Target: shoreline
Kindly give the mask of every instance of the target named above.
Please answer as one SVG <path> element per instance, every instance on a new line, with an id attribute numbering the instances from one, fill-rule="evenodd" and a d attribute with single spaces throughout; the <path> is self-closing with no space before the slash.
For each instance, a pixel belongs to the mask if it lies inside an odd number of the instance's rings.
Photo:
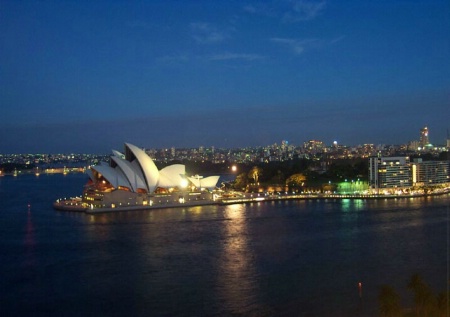
<path id="1" fill-rule="evenodd" d="M 248 203 L 292 200 L 325 200 L 329 199 L 336 200 L 350 199 L 354 200 L 361 199 L 391 199 L 416 198 L 445 195 L 450 193 L 450 189 L 446 189 L 441 192 L 424 194 L 392 195 L 380 195 L 344 194 L 317 194 L 297 195 L 293 194 L 277 195 L 268 195 L 264 196 L 251 194 L 247 194 L 247 197 L 237 198 L 231 198 L 212 200 L 208 199 L 179 203 L 181 202 L 173 202 L 161 203 L 150 205 L 133 205 L 114 207 L 92 208 L 82 204 L 79 200 L 70 199 L 53 202 L 53 208 L 59 211 L 65 211 L 84 212 L 90 214 L 116 212 L 129 211 L 163 209 L 170 208 L 193 207 L 213 205 L 249 204 Z"/>

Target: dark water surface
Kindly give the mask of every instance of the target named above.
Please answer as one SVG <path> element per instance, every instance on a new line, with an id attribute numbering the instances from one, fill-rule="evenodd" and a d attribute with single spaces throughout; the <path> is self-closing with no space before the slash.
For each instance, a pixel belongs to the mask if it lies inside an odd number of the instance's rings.
<path id="1" fill-rule="evenodd" d="M 329 316 L 378 316 L 377 293 L 381 284 L 391 284 L 401 295 L 404 306 L 410 305 L 412 295 L 405 287 L 410 274 L 419 272 L 435 291 L 447 290 L 447 235 L 449 195 L 424 198 L 381 200 L 321 200 L 256 203 L 247 205 L 212 206 L 92 215 L 80 213 L 54 211 L 50 204 L 58 198 L 80 195 L 87 175 L 8 176 L 0 177 L 0 301 L 1 316 Z M 358 282 L 362 282 L 362 299 L 358 293 Z"/>

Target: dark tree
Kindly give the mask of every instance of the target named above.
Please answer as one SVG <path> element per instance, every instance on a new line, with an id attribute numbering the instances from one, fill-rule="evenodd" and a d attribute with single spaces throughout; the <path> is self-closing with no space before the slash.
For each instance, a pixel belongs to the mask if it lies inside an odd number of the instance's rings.
<path id="1" fill-rule="evenodd" d="M 402 316 L 402 313 L 400 301 L 400 297 L 397 293 L 391 286 L 387 285 L 382 285 L 378 297 L 380 314 L 385 317 L 389 317 Z"/>
<path id="2" fill-rule="evenodd" d="M 414 302 L 415 306 L 416 316 L 432 316 L 433 312 L 436 308 L 436 299 L 433 295 L 432 291 L 428 285 L 423 280 L 420 274 L 416 273 L 411 276 L 411 277 L 408 283 L 408 287 L 414 294 Z"/>
<path id="3" fill-rule="evenodd" d="M 246 187 L 248 183 L 248 180 L 247 173 L 242 173 L 238 175 L 237 176 L 234 183 L 234 189 L 239 190 L 244 190 Z"/>

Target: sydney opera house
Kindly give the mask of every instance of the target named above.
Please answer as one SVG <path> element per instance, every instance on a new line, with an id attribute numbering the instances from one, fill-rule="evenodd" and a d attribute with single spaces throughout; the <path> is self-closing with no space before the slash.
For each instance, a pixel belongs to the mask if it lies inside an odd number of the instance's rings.
<path id="1" fill-rule="evenodd" d="M 84 189 L 81 203 L 88 209 L 105 208 L 115 208 L 131 206 L 147 206 L 169 204 L 179 204 L 192 202 L 213 201 L 214 197 L 212 191 L 216 186 L 220 176 L 203 177 L 198 175 L 190 177 L 186 175 L 185 165 L 179 164 L 170 165 L 159 170 L 153 161 L 143 150 L 132 144 L 125 143 L 124 154 L 114 150 L 109 162 L 93 166 L 88 170 L 89 180 Z"/>

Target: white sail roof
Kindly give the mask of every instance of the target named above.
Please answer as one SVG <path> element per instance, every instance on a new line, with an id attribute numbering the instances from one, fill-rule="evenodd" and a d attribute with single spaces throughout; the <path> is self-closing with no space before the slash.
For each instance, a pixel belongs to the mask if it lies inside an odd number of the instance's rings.
<path id="1" fill-rule="evenodd" d="M 115 189 L 120 186 L 129 188 L 132 192 L 137 192 L 142 189 L 150 193 L 154 192 L 157 187 L 167 188 L 174 187 L 182 188 L 186 181 L 185 170 L 185 165 L 179 164 L 170 165 L 158 171 L 157 167 L 151 158 L 141 149 L 129 143 L 125 143 L 125 154 L 118 151 L 114 150 L 109 163 L 102 162 L 98 165 L 93 167 L 87 172 L 90 178 L 95 182 L 98 177 L 97 173 L 101 174 Z M 212 176 L 204 178 L 198 175 L 187 178 L 199 188 L 204 188 L 213 189 L 219 180 L 219 176 Z"/>
<path id="2" fill-rule="evenodd" d="M 130 188 L 130 185 L 128 181 L 124 178 L 122 173 L 117 173 L 116 169 L 109 166 L 101 165 L 96 165 L 98 166 L 93 166 L 92 169 L 99 173 L 115 188 L 122 186 Z"/>
<path id="3" fill-rule="evenodd" d="M 88 169 L 87 168 L 86 173 L 92 181 L 95 181 L 95 178 L 91 169 Z"/>
<path id="4" fill-rule="evenodd" d="M 125 159 L 125 155 L 122 153 L 116 150 L 112 150 L 113 155 L 119 157 L 123 159 Z"/>
<path id="5" fill-rule="evenodd" d="M 173 187 L 182 187 L 183 185 L 183 181 L 186 179 L 184 178 L 185 172 L 185 165 L 179 164 L 173 164 L 175 165 L 171 165 L 164 168 L 159 171 L 159 178 L 158 187 L 164 187 L 162 188 Z"/>
<path id="6" fill-rule="evenodd" d="M 220 177 L 221 176 L 211 176 L 204 178 L 201 176 L 195 175 L 197 176 L 188 177 L 188 178 L 197 188 L 201 188 L 214 189 Z"/>
<path id="7" fill-rule="evenodd" d="M 142 173 L 138 170 L 128 161 L 117 156 L 112 156 L 111 158 L 117 165 L 121 170 L 125 176 L 131 186 L 132 191 L 136 192 L 139 189 L 143 189 L 147 190 L 147 187 L 144 180 L 143 181 Z"/>
<path id="8" fill-rule="evenodd" d="M 153 161 L 144 151 L 133 145 L 125 142 L 125 146 L 132 152 L 139 164 L 148 188 L 148 192 L 153 192 L 156 188 L 158 183 L 159 177 L 159 173 L 157 168 Z"/>

